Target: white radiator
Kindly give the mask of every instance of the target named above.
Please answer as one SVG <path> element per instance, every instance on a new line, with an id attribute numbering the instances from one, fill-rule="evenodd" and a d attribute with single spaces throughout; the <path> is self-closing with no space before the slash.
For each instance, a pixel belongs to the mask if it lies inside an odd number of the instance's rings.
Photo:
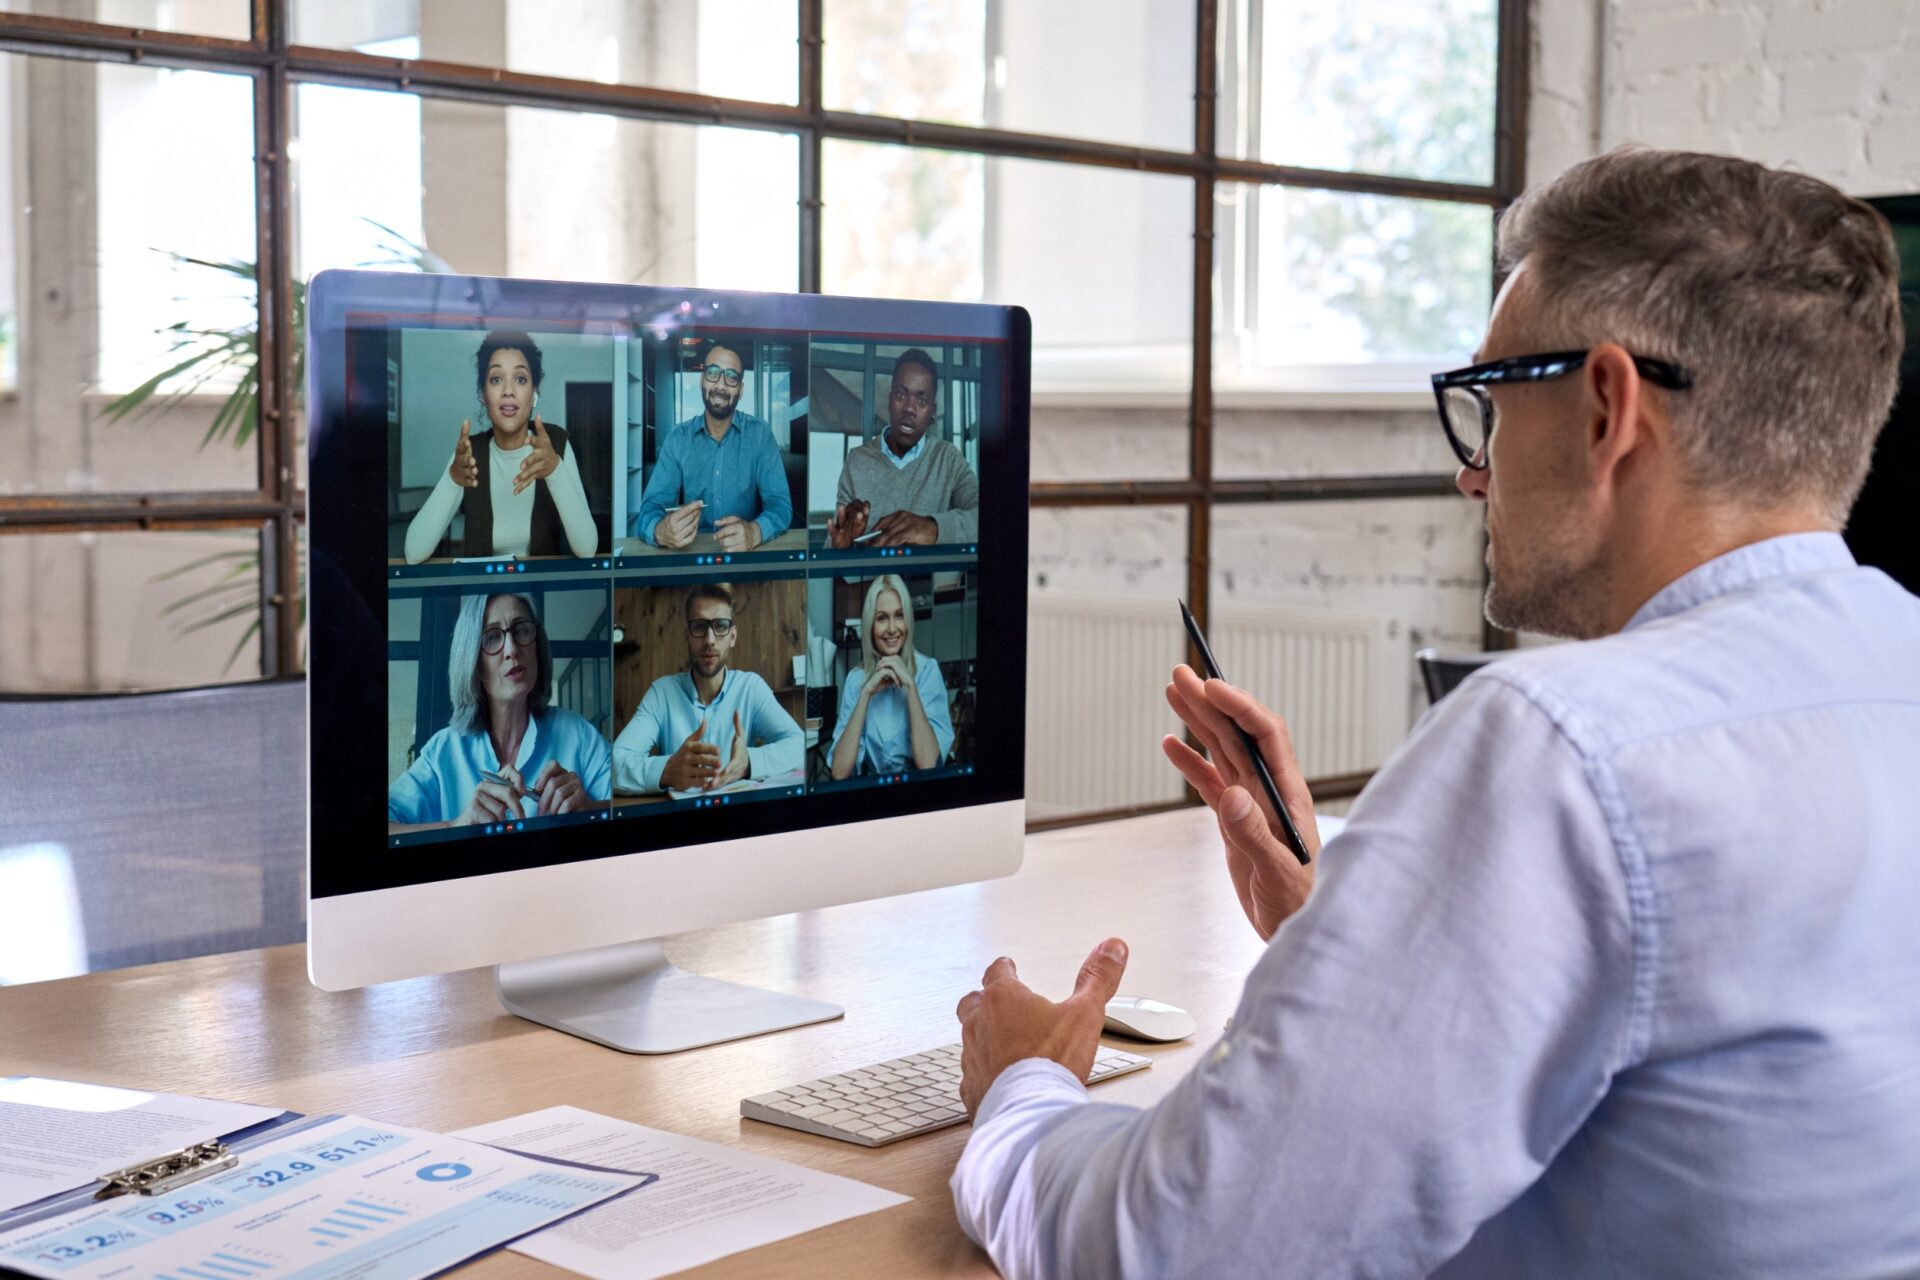
<path id="1" fill-rule="evenodd" d="M 1160 738 L 1182 730 L 1162 695 L 1172 666 L 1185 658 L 1185 637 L 1171 602 L 1045 593 L 1030 595 L 1027 798 L 1029 820 L 1174 800 L 1181 794 L 1181 780 L 1160 750 Z M 1210 633 L 1212 648 L 1228 677 L 1286 715 L 1297 754 L 1308 778 L 1377 767 L 1404 729 L 1393 712 L 1404 692 L 1405 673 L 1394 668 L 1385 618 L 1227 605 L 1215 607 Z"/>

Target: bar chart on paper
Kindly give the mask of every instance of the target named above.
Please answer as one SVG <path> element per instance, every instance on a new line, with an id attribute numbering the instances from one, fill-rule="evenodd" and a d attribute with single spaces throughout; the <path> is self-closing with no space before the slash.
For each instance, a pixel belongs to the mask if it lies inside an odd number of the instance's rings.
<path id="1" fill-rule="evenodd" d="M 331 1213 L 309 1228 L 310 1232 L 321 1239 L 315 1242 L 323 1247 L 330 1241 L 354 1240 L 356 1236 L 380 1227 L 394 1224 L 397 1220 L 410 1216 L 407 1210 L 356 1198 L 349 1198 Z"/>
<path id="2" fill-rule="evenodd" d="M 236 1246 L 231 1250 L 213 1251 L 193 1264 L 176 1266 L 173 1272 L 157 1272 L 154 1280 L 238 1280 L 242 1277 L 264 1276 L 283 1269 L 276 1259 L 271 1260 L 256 1251 L 246 1250 L 244 1246 Z"/>
<path id="3" fill-rule="evenodd" d="M 160 1197 L 123 1197 L 80 1208 L 10 1235 L 0 1243 L 0 1266 L 55 1280 L 419 1280 L 652 1179 L 648 1176 L 554 1164 L 464 1140 L 346 1117 L 329 1119 L 248 1151 L 239 1167 Z"/>

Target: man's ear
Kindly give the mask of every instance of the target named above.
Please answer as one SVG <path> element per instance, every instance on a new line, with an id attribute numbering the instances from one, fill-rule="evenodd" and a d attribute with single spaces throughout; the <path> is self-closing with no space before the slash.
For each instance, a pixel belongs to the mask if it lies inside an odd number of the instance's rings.
<path id="1" fill-rule="evenodd" d="M 1620 345 L 1608 342 L 1592 347 L 1582 371 L 1584 375 L 1586 448 L 1589 465 L 1598 479 L 1607 479 L 1628 457 L 1652 444 L 1646 415 L 1649 405 L 1644 383 L 1630 354 Z"/>

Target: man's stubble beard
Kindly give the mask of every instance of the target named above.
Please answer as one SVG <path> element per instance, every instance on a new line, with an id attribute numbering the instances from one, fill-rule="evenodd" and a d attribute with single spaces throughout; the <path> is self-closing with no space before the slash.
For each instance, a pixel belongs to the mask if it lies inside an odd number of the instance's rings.
<path id="1" fill-rule="evenodd" d="M 1606 633 L 1605 609 L 1608 570 L 1596 547 L 1581 547 L 1567 529 L 1556 529 L 1529 536 L 1527 562 L 1516 568 L 1509 557 L 1503 573 L 1489 569 L 1489 582 L 1484 599 L 1484 614 L 1488 621 L 1504 629 L 1572 639 L 1591 639 Z"/>

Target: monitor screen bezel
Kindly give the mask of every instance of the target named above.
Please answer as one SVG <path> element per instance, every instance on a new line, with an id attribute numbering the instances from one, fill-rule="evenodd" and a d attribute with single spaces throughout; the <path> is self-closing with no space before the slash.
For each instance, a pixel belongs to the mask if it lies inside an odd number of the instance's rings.
<path id="1" fill-rule="evenodd" d="M 309 674 L 313 730 L 309 733 L 310 898 L 317 900 L 908 816 L 1023 800 L 1031 329 L 1025 310 L 1014 307 L 359 271 L 325 271 L 310 280 L 307 297 Z M 983 431 L 980 446 L 980 537 L 976 689 L 984 689 L 973 774 L 719 809 L 673 812 L 390 849 L 366 766 L 367 744 L 385 742 L 386 498 L 384 387 L 376 402 L 356 403 L 348 363 L 350 327 L 374 316 L 430 318 L 431 324 L 552 330 L 721 327 L 827 336 L 1004 343 L 1007 395 L 999 429 Z"/>

